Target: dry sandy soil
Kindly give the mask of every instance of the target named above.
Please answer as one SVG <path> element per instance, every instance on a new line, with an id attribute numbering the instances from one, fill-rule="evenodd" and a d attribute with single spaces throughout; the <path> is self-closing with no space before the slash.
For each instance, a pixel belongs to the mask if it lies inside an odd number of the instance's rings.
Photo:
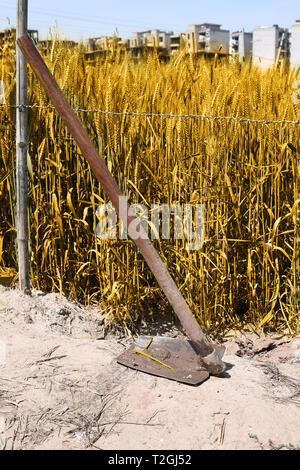
<path id="1" fill-rule="evenodd" d="M 226 352 L 224 358 L 229 370 L 221 378 L 211 377 L 197 388 L 128 369 L 118 364 L 115 359 L 132 343 L 132 339 L 106 333 L 106 322 L 99 312 L 81 307 L 59 295 L 34 291 L 31 296 L 26 296 L 15 289 L 0 286 L 0 449 L 48 449 L 169 450 L 230 449 L 300 449 L 300 338 L 273 336 L 263 338 L 239 333 L 226 338 Z M 182 336 L 181 332 L 172 325 L 165 325 L 164 335 Z"/>

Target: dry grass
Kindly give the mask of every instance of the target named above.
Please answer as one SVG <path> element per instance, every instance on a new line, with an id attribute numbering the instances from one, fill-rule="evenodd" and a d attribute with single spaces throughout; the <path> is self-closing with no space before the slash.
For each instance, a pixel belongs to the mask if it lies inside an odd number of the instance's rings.
<path id="1" fill-rule="evenodd" d="M 205 244 L 201 251 L 186 251 L 184 240 L 156 241 L 156 245 L 191 308 L 205 329 L 222 330 L 226 327 L 239 327 L 250 323 L 256 328 L 288 328 L 291 333 L 299 329 L 296 295 L 299 244 L 299 126 L 285 125 L 264 125 L 179 118 L 173 119 L 101 115 L 80 113 L 80 117 L 106 163 L 131 203 L 203 203 L 205 207 Z M 115 320 L 122 323 L 161 314 L 167 310 L 166 303 L 145 263 L 130 241 L 98 241 L 96 235 L 96 207 L 107 198 L 58 116 L 53 110 L 33 109 L 30 113 L 30 136 L 29 157 L 30 181 L 31 267 L 34 286 L 45 291 L 53 290 L 62 292 L 85 302 L 101 301 Z M 251 66 L 198 60 L 180 54 L 167 63 L 160 63 L 155 54 L 136 62 L 116 51 L 113 57 L 87 64 L 84 60 L 81 47 L 67 51 L 57 41 L 45 59 L 73 107 L 101 108 L 105 110 L 200 114 L 247 117 L 257 119 L 295 120 L 300 118 L 300 107 L 292 104 L 293 83 L 297 77 L 295 72 L 282 69 L 264 72 Z M 2 107 L 0 129 L 0 204 L 2 216 L 0 223 L 0 266 L 16 268 L 14 206 L 15 189 L 14 165 L 15 116 L 12 109 Z M 14 104 L 14 58 L 12 52 L 6 52 L 1 58 L 0 77 L 7 85 L 7 99 Z M 29 69 L 29 103 L 48 104 L 48 99 Z"/>

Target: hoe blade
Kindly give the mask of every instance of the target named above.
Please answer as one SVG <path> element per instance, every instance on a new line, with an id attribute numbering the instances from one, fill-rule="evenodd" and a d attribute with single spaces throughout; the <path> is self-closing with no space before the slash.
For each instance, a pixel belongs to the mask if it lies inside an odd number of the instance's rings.
<path id="1" fill-rule="evenodd" d="M 209 373 L 200 363 L 198 354 L 194 348 L 192 342 L 188 340 L 156 336 L 152 338 L 148 336 L 141 336 L 136 341 L 129 349 L 124 352 L 117 358 L 117 362 L 122 365 L 145 373 L 161 377 L 190 385 L 198 385 L 209 378 Z"/>

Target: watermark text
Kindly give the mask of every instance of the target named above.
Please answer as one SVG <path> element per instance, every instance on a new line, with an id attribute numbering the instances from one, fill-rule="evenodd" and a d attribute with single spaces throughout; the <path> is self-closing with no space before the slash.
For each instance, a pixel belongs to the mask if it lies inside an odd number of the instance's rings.
<path id="1" fill-rule="evenodd" d="M 138 239 L 165 240 L 184 240 L 186 249 L 190 251 L 198 250 L 202 248 L 204 243 L 204 208 L 203 204 L 175 204 L 171 205 L 163 204 L 152 204 L 150 208 L 142 204 L 134 204 L 129 207 L 126 196 L 119 197 L 118 217 L 116 209 L 110 204 L 103 204 L 98 207 L 97 212 L 98 221 L 97 228 L 97 237 L 102 240 L 113 239 L 118 238 L 122 240 L 130 238 L 134 240 Z"/>

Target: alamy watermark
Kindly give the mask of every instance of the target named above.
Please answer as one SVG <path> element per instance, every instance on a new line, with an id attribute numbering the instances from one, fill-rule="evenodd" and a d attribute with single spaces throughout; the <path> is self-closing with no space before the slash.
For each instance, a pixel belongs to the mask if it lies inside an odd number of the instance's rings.
<path id="1" fill-rule="evenodd" d="M 124 195 L 119 198 L 119 205 L 118 210 L 120 217 L 118 218 L 116 209 L 110 204 L 103 204 L 99 206 L 97 210 L 98 222 L 96 231 L 98 238 L 102 240 L 109 239 L 128 239 L 128 235 L 131 239 L 148 239 L 155 240 L 159 239 L 166 240 L 172 239 L 177 240 L 185 240 L 185 248 L 190 251 L 202 249 L 204 242 L 204 208 L 203 204 L 198 204 L 194 205 L 188 204 L 175 204 L 171 205 L 163 204 L 152 204 L 150 209 L 143 204 L 134 204 L 130 206 L 128 211 L 128 201 Z"/>
<path id="2" fill-rule="evenodd" d="M 2 341 L 0 339 L 0 366 L 5 364 L 6 362 L 6 344 Z"/>
<path id="3" fill-rule="evenodd" d="M 293 83 L 292 88 L 295 89 L 294 93 L 292 95 L 292 101 L 294 105 L 296 105 L 300 104 L 300 80 L 298 80 Z"/>

